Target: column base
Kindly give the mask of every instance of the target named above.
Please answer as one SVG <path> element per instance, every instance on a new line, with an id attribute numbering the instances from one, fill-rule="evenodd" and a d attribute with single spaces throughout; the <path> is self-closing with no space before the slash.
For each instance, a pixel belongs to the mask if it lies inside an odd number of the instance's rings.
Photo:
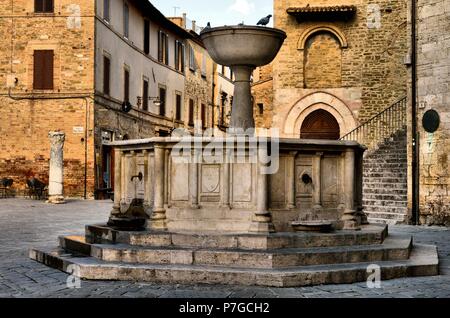
<path id="1" fill-rule="evenodd" d="M 141 231 L 145 230 L 145 225 L 147 220 L 143 218 L 133 218 L 123 217 L 125 218 L 111 216 L 107 224 L 115 229 L 122 231 Z"/>
<path id="2" fill-rule="evenodd" d="M 358 223 L 356 216 L 356 211 L 352 210 L 346 210 L 344 213 L 344 217 L 343 215 L 342 220 L 344 223 L 343 230 L 350 230 L 357 231 L 361 230 L 360 226 Z"/>
<path id="3" fill-rule="evenodd" d="M 271 212 L 266 212 L 268 213 L 257 213 L 254 215 L 252 224 L 250 226 L 249 232 L 254 233 L 274 233 L 275 231 L 275 227 L 272 221 Z"/>
<path id="4" fill-rule="evenodd" d="M 149 223 L 148 228 L 152 230 L 161 231 L 166 231 L 168 230 L 167 226 L 166 211 L 165 209 L 155 209 Z"/>
<path id="5" fill-rule="evenodd" d="M 46 202 L 46 203 L 51 204 L 65 204 L 66 202 L 63 196 L 59 195 L 51 195 Z"/>

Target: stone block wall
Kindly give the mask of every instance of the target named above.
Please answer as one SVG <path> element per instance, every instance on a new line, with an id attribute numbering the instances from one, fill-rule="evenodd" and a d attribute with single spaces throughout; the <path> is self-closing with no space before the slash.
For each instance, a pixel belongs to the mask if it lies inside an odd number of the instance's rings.
<path id="1" fill-rule="evenodd" d="M 286 32 L 288 36 L 273 65 L 273 82 L 275 115 L 267 114 L 274 126 L 284 129 L 285 119 L 295 106 L 306 108 L 311 105 L 304 105 L 300 102 L 309 95 L 324 92 L 343 102 L 351 112 L 354 118 L 341 129 L 346 130 L 354 128 L 354 126 L 367 120 L 392 104 L 400 98 L 406 95 L 407 83 L 407 69 L 403 62 L 408 51 L 407 44 L 407 8 L 405 1 L 372 0 L 356 1 L 333 1 L 332 5 L 356 5 L 357 11 L 352 20 L 334 19 L 323 20 L 318 19 L 299 21 L 285 11 L 290 7 L 331 6 L 330 2 L 321 0 L 308 1 L 304 0 L 274 0 L 274 26 Z M 264 93 L 254 92 L 258 96 L 264 96 Z"/>
<path id="2" fill-rule="evenodd" d="M 419 0 L 417 10 L 418 17 L 417 22 L 417 68 L 418 83 L 417 81 L 419 140 L 420 209 L 421 215 L 420 220 L 422 224 L 450 225 L 450 121 L 450 0 Z M 441 122 L 438 131 L 433 134 L 427 133 L 422 127 L 422 119 L 425 112 L 432 109 L 439 113 Z"/>

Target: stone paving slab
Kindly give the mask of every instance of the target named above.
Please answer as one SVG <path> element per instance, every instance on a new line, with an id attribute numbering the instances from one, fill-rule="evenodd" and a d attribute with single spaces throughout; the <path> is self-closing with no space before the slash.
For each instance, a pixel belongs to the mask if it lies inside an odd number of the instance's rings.
<path id="1" fill-rule="evenodd" d="M 47 248 L 57 245 L 58 236 L 74 233 L 83 233 L 85 224 L 103 223 L 107 219 L 112 206 L 112 201 L 69 201 L 66 205 L 50 206 L 43 202 L 24 199 L 0 199 L 0 297 L 31 297 L 38 298 L 49 297 L 62 298 L 81 297 L 98 298 L 121 297 L 143 297 L 147 298 L 170 297 L 219 297 L 242 298 L 263 297 L 274 298 L 278 297 L 311 298 L 386 298 L 403 297 L 450 298 L 450 232 L 449 228 L 433 227 L 390 226 L 390 233 L 413 235 L 416 243 L 437 245 L 440 257 L 440 266 L 441 276 L 398 279 L 382 282 L 382 289 L 368 289 L 365 283 L 293 288 L 271 288 L 234 286 L 172 285 L 146 283 L 82 281 L 80 289 L 69 289 L 66 285 L 68 275 L 28 259 L 28 250 L 33 247 Z"/>

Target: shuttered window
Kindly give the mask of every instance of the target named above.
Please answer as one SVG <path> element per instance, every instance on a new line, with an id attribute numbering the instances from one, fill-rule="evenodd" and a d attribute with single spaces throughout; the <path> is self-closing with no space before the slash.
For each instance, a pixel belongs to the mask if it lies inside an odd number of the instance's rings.
<path id="1" fill-rule="evenodd" d="M 196 66 L 195 53 L 194 49 L 190 44 L 189 49 L 189 66 L 190 70 L 194 71 L 195 73 L 196 69 Z"/>
<path id="2" fill-rule="evenodd" d="M 176 40 L 175 43 L 175 67 L 177 71 L 184 73 L 185 65 L 185 48 L 184 44 L 180 41 Z"/>
<path id="3" fill-rule="evenodd" d="M 149 93 L 148 95 L 149 84 L 148 80 L 144 79 L 143 82 L 143 109 L 144 111 L 148 111 L 149 101 Z"/>
<path id="4" fill-rule="evenodd" d="M 206 112 L 206 108 L 205 104 L 202 104 L 201 107 L 201 115 L 202 127 L 205 128 L 207 127 Z"/>
<path id="5" fill-rule="evenodd" d="M 106 95 L 110 95 L 110 60 L 108 57 L 104 56 L 103 65 L 103 93 Z"/>
<path id="6" fill-rule="evenodd" d="M 103 0 L 103 17 L 105 21 L 110 22 L 110 0 Z"/>
<path id="7" fill-rule="evenodd" d="M 128 4 L 125 3 L 123 7 L 123 29 L 124 37 L 129 38 L 129 9 Z"/>
<path id="8" fill-rule="evenodd" d="M 53 50 L 34 50 L 34 62 L 33 85 L 33 89 L 42 89 L 40 90 L 47 89 L 49 90 L 53 89 L 53 75 L 54 65 L 53 67 L 54 54 Z"/>
<path id="9" fill-rule="evenodd" d="M 169 58 L 168 35 L 162 31 L 159 32 L 158 51 L 158 58 L 159 62 L 169 65 Z"/>
<path id="10" fill-rule="evenodd" d="M 181 114 L 182 100 L 182 96 L 178 94 L 176 96 L 176 113 L 175 117 L 177 121 L 181 120 Z"/>
<path id="11" fill-rule="evenodd" d="M 150 52 L 150 24 L 149 20 L 144 20 L 144 52 L 145 54 L 149 54 Z"/>
<path id="12" fill-rule="evenodd" d="M 129 96 L 129 85 L 130 73 L 128 69 L 126 67 L 124 70 L 124 100 L 125 102 L 129 102 L 130 101 Z"/>
<path id="13" fill-rule="evenodd" d="M 53 0 L 35 0 L 34 3 L 34 9 L 36 13 L 52 13 L 54 10 Z"/>
<path id="14" fill-rule="evenodd" d="M 187 123 L 191 126 L 194 126 L 194 101 L 195 100 L 191 99 L 189 101 L 189 123 Z"/>
<path id="15" fill-rule="evenodd" d="M 166 89 L 164 88 L 160 88 L 159 90 L 160 106 L 160 110 L 159 115 L 162 116 L 166 116 Z"/>

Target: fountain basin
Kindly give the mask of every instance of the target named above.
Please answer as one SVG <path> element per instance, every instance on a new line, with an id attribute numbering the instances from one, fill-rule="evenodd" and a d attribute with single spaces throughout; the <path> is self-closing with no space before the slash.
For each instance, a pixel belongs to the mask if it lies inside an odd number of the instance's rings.
<path id="1" fill-rule="evenodd" d="M 268 64 L 275 58 L 283 43 L 287 36 L 285 32 L 281 30 L 272 28 L 253 26 L 227 26 L 208 29 L 201 33 L 201 38 L 211 57 L 216 63 L 227 66 L 242 65 L 246 65 L 256 67 Z"/>

